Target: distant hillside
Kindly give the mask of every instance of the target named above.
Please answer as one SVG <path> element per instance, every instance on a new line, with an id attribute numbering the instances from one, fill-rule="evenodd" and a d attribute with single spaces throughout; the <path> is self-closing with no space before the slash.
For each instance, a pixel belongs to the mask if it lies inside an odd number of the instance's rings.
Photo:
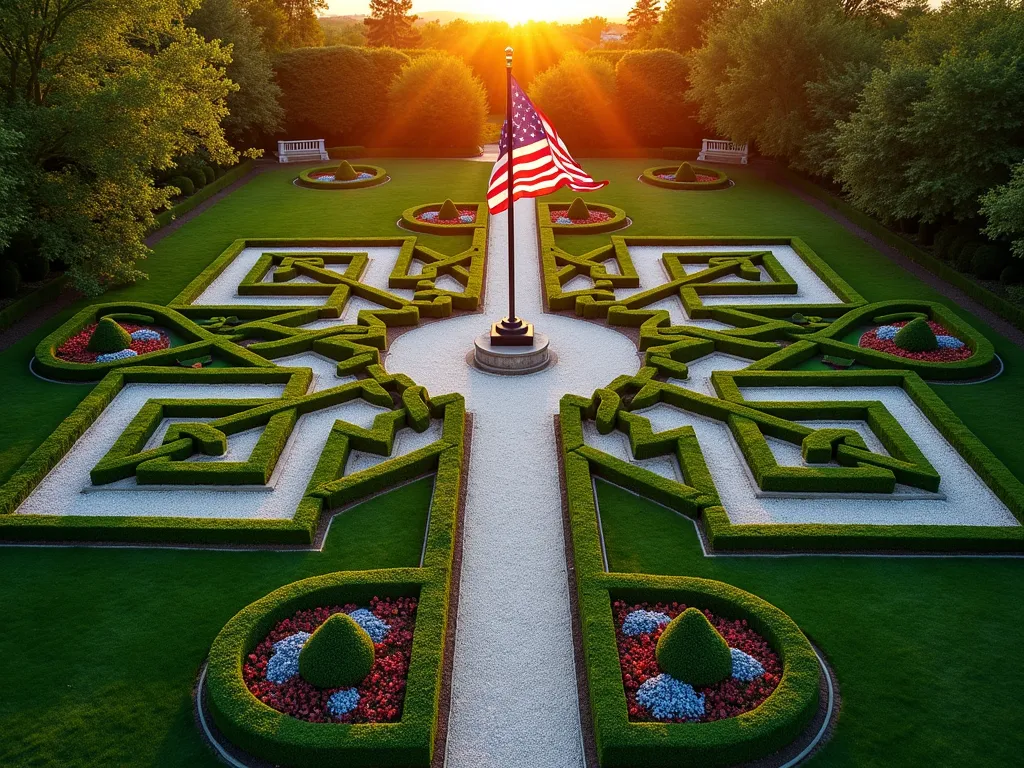
<path id="1" fill-rule="evenodd" d="M 469 22 L 488 21 L 499 20 L 495 17 L 484 14 L 465 12 L 441 11 L 427 11 L 423 12 L 417 12 L 418 20 L 417 24 L 424 24 L 433 21 L 437 21 L 442 25 L 447 23 L 456 19 L 462 19 Z"/>

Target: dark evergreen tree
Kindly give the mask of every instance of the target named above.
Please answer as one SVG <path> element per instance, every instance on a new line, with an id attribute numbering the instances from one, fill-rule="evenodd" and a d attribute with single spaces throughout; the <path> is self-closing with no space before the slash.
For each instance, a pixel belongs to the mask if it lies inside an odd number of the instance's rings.
<path id="1" fill-rule="evenodd" d="M 657 26 L 660 16 L 660 0 L 638 0 L 630 11 L 627 18 L 628 32 L 630 38 L 634 38 L 641 34 L 652 30 Z"/>
<path id="2" fill-rule="evenodd" d="M 364 20 L 367 30 L 367 44 L 375 47 L 414 48 L 419 40 L 419 34 L 412 26 L 419 17 L 415 15 L 410 15 L 413 0 L 370 0 L 370 16 Z"/>

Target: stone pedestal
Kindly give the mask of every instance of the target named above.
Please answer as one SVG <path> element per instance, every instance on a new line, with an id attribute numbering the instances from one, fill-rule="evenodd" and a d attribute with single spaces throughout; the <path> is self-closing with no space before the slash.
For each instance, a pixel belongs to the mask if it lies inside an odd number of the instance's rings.
<path id="1" fill-rule="evenodd" d="M 486 372 L 505 375 L 523 375 L 543 370 L 555 361 L 555 356 L 550 352 L 548 336 L 539 332 L 534 335 L 534 343 L 530 346 L 512 346 L 492 345 L 490 332 L 484 332 L 476 338 L 474 350 L 471 356 L 471 361 L 474 366 Z"/>

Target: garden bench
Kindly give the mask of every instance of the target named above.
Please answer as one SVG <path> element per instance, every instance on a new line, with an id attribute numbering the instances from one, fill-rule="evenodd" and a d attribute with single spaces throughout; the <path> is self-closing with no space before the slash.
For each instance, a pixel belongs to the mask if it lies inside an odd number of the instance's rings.
<path id="1" fill-rule="evenodd" d="M 324 161 L 329 159 L 324 139 L 310 140 L 278 141 L 277 157 L 281 163 L 317 160 Z"/>
<path id="2" fill-rule="evenodd" d="M 697 159 L 700 161 L 748 164 L 748 144 L 737 144 L 727 140 L 702 139 L 702 148 Z"/>

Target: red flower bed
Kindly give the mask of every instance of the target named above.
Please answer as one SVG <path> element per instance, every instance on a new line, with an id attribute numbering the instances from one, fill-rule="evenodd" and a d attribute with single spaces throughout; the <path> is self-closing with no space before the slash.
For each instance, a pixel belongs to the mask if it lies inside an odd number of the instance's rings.
<path id="1" fill-rule="evenodd" d="M 449 219 L 443 219 L 435 217 L 423 218 L 427 214 L 436 214 L 438 211 L 426 211 L 417 215 L 416 219 L 424 223 L 446 225 L 454 225 L 471 223 L 475 223 L 476 211 L 476 208 L 458 208 L 460 216 L 471 216 L 473 221 L 465 222 L 459 218 Z"/>
<path id="2" fill-rule="evenodd" d="M 88 350 L 88 342 L 98 324 L 94 323 L 87 326 L 77 334 L 71 337 L 57 349 L 56 355 L 59 359 L 76 363 L 94 363 L 98 354 Z M 119 323 L 129 334 L 135 331 L 145 329 L 156 331 L 160 334 L 160 339 L 140 341 L 133 340 L 129 348 L 140 355 L 168 348 L 171 344 L 168 334 L 159 328 L 131 323 Z"/>
<path id="3" fill-rule="evenodd" d="M 355 709 L 340 717 L 333 716 L 326 708 L 330 696 L 342 688 L 321 689 L 308 683 L 297 674 L 279 685 L 266 679 L 267 664 L 274 653 L 273 644 L 300 631 L 311 633 L 332 615 L 341 612 L 349 613 L 359 607 L 354 604 L 339 605 L 302 610 L 279 622 L 247 658 L 243 666 L 243 678 L 248 688 L 260 701 L 281 712 L 309 722 L 374 723 L 395 722 L 401 719 L 412 646 L 417 602 L 415 598 L 372 598 L 368 609 L 391 627 L 380 643 L 375 644 L 375 660 L 370 673 L 358 687 L 359 702 Z"/>
<path id="4" fill-rule="evenodd" d="M 593 210 L 587 219 L 571 219 L 572 225 L 577 225 L 601 223 L 605 222 L 611 219 L 612 215 L 606 212 Z M 567 217 L 568 208 L 563 209 L 550 209 L 550 218 L 552 223 L 559 223 L 558 219 Z M 564 221 L 561 225 L 565 226 Z"/>
<path id="5" fill-rule="evenodd" d="M 697 173 L 699 174 L 695 174 L 696 178 L 696 182 L 702 182 L 704 183 L 718 181 L 717 177 Z M 658 174 L 658 178 L 665 180 L 674 182 L 677 181 L 674 174 Z M 694 183 L 693 181 L 688 183 Z"/>
<path id="6" fill-rule="evenodd" d="M 705 715 L 697 722 L 708 722 L 736 716 L 753 709 L 762 704 L 780 683 L 782 672 L 781 661 L 764 638 L 748 626 L 746 620 L 730 620 L 716 616 L 704 609 L 704 614 L 730 647 L 738 649 L 750 655 L 763 665 L 765 674 L 747 683 L 730 677 L 714 685 L 694 688 L 697 694 L 705 695 Z M 623 622 L 628 614 L 637 610 L 659 611 L 673 618 L 683 612 L 688 606 L 682 603 L 641 603 L 630 605 L 620 599 L 612 603 L 617 643 L 630 720 L 644 722 L 692 722 L 679 719 L 658 720 L 636 701 L 636 691 L 648 679 L 661 674 L 656 657 L 656 645 L 666 625 L 661 625 L 653 633 L 628 636 L 622 632 Z"/>
<path id="7" fill-rule="evenodd" d="M 877 338 L 877 328 L 864 333 L 859 340 L 859 346 L 887 353 L 902 358 L 932 362 L 955 362 L 967 359 L 973 355 L 973 350 L 965 344 L 959 348 L 940 348 L 933 350 L 921 352 L 912 352 L 897 346 L 894 340 Z M 945 335 L 954 335 L 937 322 L 929 320 L 929 325 L 936 336 Z M 896 327 L 902 327 L 909 321 L 901 321 L 887 324 Z"/>

